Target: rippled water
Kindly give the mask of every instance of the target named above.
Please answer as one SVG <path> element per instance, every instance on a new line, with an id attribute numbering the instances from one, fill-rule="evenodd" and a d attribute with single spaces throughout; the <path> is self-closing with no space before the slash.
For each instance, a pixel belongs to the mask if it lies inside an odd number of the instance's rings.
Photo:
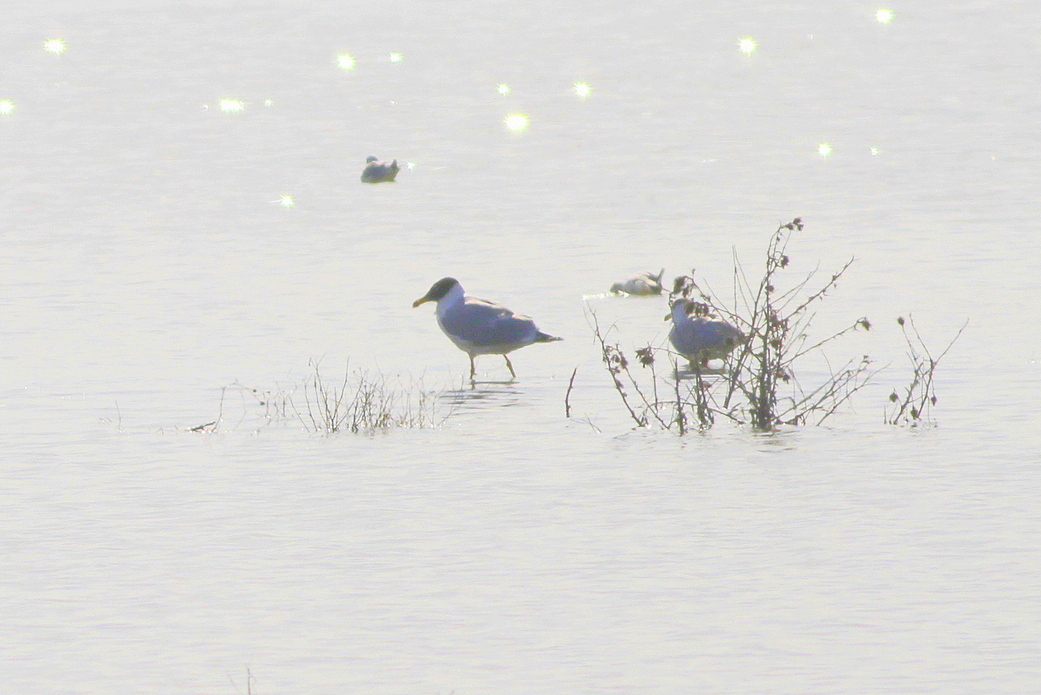
<path id="1" fill-rule="evenodd" d="M 838 8 L 828 3 L 557 3 L 435 5 L 404 1 L 355 6 L 323 1 L 244 7 L 237 3 L 43 3 L 13 11 L 0 28 L 0 101 L 11 104 L 0 120 L 0 558 L 0 691 L 15 693 L 236 693 L 275 693 L 1025 693 L 1041 688 L 1041 591 L 1039 278 L 1041 10 L 1028 3 L 915 3 L 880 25 L 873 6 Z M 814 319 L 821 336 L 865 315 L 876 325 L 828 351 L 834 362 L 867 353 L 885 370 L 828 426 L 764 435 L 725 425 L 693 435 L 633 429 L 600 363 L 588 318 L 591 310 L 626 349 L 666 340 L 665 299 L 609 299 L 601 293 L 632 272 L 665 268 L 667 279 L 694 269 L 725 297 L 735 252 L 755 269 L 773 228 L 799 214 L 808 225 L 791 243 L 791 278 L 857 261 Z M 314 360 L 331 384 L 348 368 L 437 392 L 437 427 L 364 435 L 312 435 L 299 419 L 263 417 L 286 394 L 299 404 Z M 438 330 L 431 308 L 410 305 L 443 275 L 535 318 L 542 329 L 566 340 L 514 352 L 515 382 L 497 357 L 478 358 L 481 384 L 466 386 L 467 359 Z M 895 317 L 912 314 L 930 347 L 941 348 L 967 319 L 970 325 L 940 366 L 934 428 L 892 428 L 882 423 L 886 395 L 911 377 Z M 367 154 L 411 163 L 394 185 L 364 186 L 357 179 Z M 527 131 L 511 134 L 502 121 L 517 112 L 531 119 Z M 568 380 L 576 368 L 571 419 L 563 417 Z M 746 36 L 759 42 L 750 56 L 736 46 Z M 803 378 L 820 378 L 827 365 L 810 364 Z"/>

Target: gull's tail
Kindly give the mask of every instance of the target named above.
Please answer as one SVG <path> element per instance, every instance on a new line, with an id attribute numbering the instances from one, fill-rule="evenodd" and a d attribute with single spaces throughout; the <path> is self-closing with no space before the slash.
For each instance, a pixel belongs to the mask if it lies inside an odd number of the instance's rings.
<path id="1" fill-rule="evenodd" d="M 539 343 L 559 341 L 564 339 L 560 337 L 551 336 L 540 331 L 536 333 L 535 342 Z"/>

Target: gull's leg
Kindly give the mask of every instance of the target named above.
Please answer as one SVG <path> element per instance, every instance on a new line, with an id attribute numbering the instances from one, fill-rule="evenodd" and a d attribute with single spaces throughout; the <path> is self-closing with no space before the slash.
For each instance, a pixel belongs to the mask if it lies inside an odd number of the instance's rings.
<path id="1" fill-rule="evenodd" d="M 509 369 L 512 378 L 517 378 L 513 367 L 507 355 L 504 354 L 503 356 Z"/>
<path id="2" fill-rule="evenodd" d="M 475 381 L 475 363 L 473 355 L 469 355 L 470 363 L 470 377 L 471 381 Z"/>

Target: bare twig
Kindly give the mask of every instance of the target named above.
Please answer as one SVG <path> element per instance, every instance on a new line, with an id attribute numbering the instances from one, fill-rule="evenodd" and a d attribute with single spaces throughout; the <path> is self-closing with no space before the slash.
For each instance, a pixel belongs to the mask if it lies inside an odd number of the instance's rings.
<path id="1" fill-rule="evenodd" d="M 907 347 L 907 353 L 912 365 L 912 378 L 901 397 L 895 390 L 890 394 L 889 401 L 896 404 L 892 412 L 887 412 L 885 418 L 886 424 L 906 424 L 915 426 L 925 421 L 930 407 L 938 402 L 934 387 L 934 375 L 940 361 L 948 352 L 968 326 L 968 320 L 963 324 L 937 357 L 933 358 L 918 330 L 911 315 L 906 320 L 902 317 L 897 318 Z M 909 324 L 913 335 L 913 341 L 907 330 Z"/>
<path id="2" fill-rule="evenodd" d="M 618 375 L 623 369 L 627 370 L 628 363 L 622 351 L 616 346 L 609 346 L 600 329 L 599 323 L 595 312 L 588 310 L 593 322 L 595 337 L 601 348 L 602 359 L 612 379 L 614 386 L 631 418 L 640 427 L 644 427 L 648 424 L 646 416 L 637 415 L 630 402 L 624 386 Z"/>
<path id="3" fill-rule="evenodd" d="M 189 431 L 194 432 L 216 432 L 223 418 L 224 402 L 227 388 L 226 386 L 221 388 L 221 396 L 219 406 L 219 412 L 217 417 L 215 420 L 189 428 Z"/>
<path id="4" fill-rule="evenodd" d="M 573 389 L 575 377 L 577 373 L 577 366 L 571 375 L 565 397 L 565 416 L 570 419 L 571 413 L 570 396 Z"/>

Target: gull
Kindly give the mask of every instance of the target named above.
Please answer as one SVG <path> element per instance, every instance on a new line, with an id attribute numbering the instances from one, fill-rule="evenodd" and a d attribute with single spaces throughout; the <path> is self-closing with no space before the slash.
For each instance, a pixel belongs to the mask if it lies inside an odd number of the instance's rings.
<path id="1" fill-rule="evenodd" d="M 533 320 L 526 316 L 514 314 L 511 310 L 496 303 L 466 295 L 456 278 L 446 277 L 434 283 L 426 294 L 413 303 L 414 308 L 431 301 L 437 301 L 436 316 L 440 328 L 457 347 L 469 355 L 471 382 L 475 376 L 474 358 L 478 355 L 491 354 L 503 355 L 512 377 L 517 378 L 507 353 L 531 344 L 563 340 L 539 331 Z"/>
<path id="2" fill-rule="evenodd" d="M 367 164 L 361 176 L 361 181 L 367 183 L 394 182 L 397 174 L 400 168 L 396 159 L 389 163 L 379 161 L 377 157 L 369 155 L 366 160 Z"/>
<path id="3" fill-rule="evenodd" d="M 744 343 L 746 338 L 741 331 L 725 321 L 709 319 L 703 316 L 691 317 L 691 312 L 699 305 L 695 301 L 680 298 L 674 302 L 671 313 L 665 320 L 673 319 L 673 326 L 669 335 L 670 341 L 677 351 L 693 365 L 706 366 L 710 359 L 724 359 L 737 345 Z"/>
<path id="4" fill-rule="evenodd" d="M 622 293 L 630 295 L 659 295 L 663 292 L 663 287 L 661 283 L 664 272 L 664 267 L 657 276 L 649 272 L 640 273 L 632 276 L 621 282 L 612 284 L 610 291 L 614 293 Z"/>

